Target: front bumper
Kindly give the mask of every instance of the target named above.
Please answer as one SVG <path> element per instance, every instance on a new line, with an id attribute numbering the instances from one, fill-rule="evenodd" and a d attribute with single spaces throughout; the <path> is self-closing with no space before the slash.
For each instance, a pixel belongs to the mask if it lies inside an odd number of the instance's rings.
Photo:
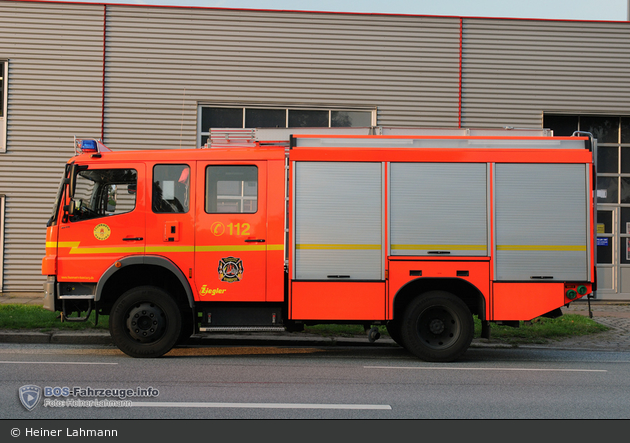
<path id="1" fill-rule="evenodd" d="M 43 307 L 48 310 L 55 312 L 56 310 L 55 306 L 56 296 L 55 297 L 56 280 L 55 276 L 48 275 L 46 283 L 45 281 L 44 286 L 44 294 Z"/>

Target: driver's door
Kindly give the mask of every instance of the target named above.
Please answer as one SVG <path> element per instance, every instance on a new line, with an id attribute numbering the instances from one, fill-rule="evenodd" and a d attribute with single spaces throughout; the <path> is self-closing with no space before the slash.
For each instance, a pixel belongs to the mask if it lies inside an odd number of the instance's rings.
<path id="1" fill-rule="evenodd" d="M 74 205 L 72 213 L 63 215 L 59 220 L 58 249 L 58 281 L 96 283 L 101 275 L 117 260 L 125 256 L 144 254 L 145 242 L 145 214 L 143 210 L 145 195 L 144 183 L 145 171 L 144 164 L 138 163 L 124 166 L 101 164 L 78 169 L 76 177 L 76 190 L 72 202 L 66 198 L 64 203 Z"/>

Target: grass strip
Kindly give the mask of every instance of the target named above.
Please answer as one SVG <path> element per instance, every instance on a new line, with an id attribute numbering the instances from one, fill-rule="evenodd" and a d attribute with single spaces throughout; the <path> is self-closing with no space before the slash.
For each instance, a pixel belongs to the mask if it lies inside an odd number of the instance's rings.
<path id="1" fill-rule="evenodd" d="M 542 344 L 552 341 L 570 337 L 594 334 L 610 329 L 582 315 L 568 314 L 555 319 L 540 317 L 528 322 L 521 321 L 518 328 L 491 323 L 490 328 L 491 340 L 511 344 L 535 343 Z M 108 330 L 108 316 L 99 316 L 97 325 L 94 311 L 86 322 L 77 322 L 61 321 L 59 313 L 46 310 L 40 306 L 15 304 L 0 305 L 0 329 L 27 329 L 47 332 L 54 329 L 59 330 L 87 330 L 91 329 Z M 321 324 L 313 326 L 306 326 L 304 332 L 327 337 L 347 337 L 366 336 L 363 326 L 359 325 L 335 325 Z M 475 317 L 475 337 L 480 337 L 481 331 L 481 321 Z M 385 326 L 380 326 L 379 330 L 382 337 L 388 337 Z"/>
<path id="2" fill-rule="evenodd" d="M 96 323 L 96 316 L 93 311 L 87 321 L 81 322 L 61 321 L 60 312 L 52 312 L 47 310 L 40 306 L 15 304 L 8 304 L 6 305 L 0 305 L 0 329 L 33 329 L 42 332 L 47 332 L 52 329 L 71 330 L 97 329 L 99 330 L 108 329 L 108 316 L 99 316 L 97 325 Z"/>
<path id="3" fill-rule="evenodd" d="M 565 338 L 594 334 L 610 330 L 607 326 L 602 325 L 587 317 L 574 314 L 567 314 L 555 319 L 539 317 L 531 321 L 520 321 L 518 328 L 492 323 L 490 325 L 490 336 L 492 341 L 498 341 L 509 344 L 542 344 L 547 343 L 551 340 L 559 340 Z M 315 325 L 305 327 L 305 332 L 329 336 L 351 337 L 365 334 L 363 326 L 359 325 Z M 481 322 L 475 315 L 475 333 L 474 337 L 479 338 L 481 334 Z M 379 330 L 382 336 L 387 337 L 389 336 L 384 326 L 379 326 Z"/>

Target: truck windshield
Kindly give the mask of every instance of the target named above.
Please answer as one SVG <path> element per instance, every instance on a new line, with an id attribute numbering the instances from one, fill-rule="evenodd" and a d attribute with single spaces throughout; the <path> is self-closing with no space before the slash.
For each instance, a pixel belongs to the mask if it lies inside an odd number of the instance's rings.
<path id="1" fill-rule="evenodd" d="M 89 169 L 80 171 L 76 178 L 76 188 L 73 200 L 75 205 L 74 212 L 70 219 L 72 222 L 125 213 L 130 212 L 135 208 L 137 184 L 137 171 L 132 169 Z"/>
<path id="2" fill-rule="evenodd" d="M 64 174 L 61 179 L 57 194 L 52 210 L 52 214 L 50 218 L 47 223 L 47 227 L 56 224 L 59 207 L 63 194 L 65 186 L 65 179 L 67 178 L 70 167 L 70 165 L 66 163 Z"/>

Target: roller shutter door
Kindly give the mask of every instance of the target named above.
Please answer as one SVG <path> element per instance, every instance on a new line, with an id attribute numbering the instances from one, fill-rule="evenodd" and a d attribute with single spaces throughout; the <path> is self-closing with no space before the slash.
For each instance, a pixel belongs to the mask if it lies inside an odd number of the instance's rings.
<path id="1" fill-rule="evenodd" d="M 497 164 L 495 172 L 496 279 L 506 281 L 548 281 L 584 280 L 588 279 L 587 216 L 585 189 L 586 185 L 586 166 L 575 164 Z"/>
<path id="2" fill-rule="evenodd" d="M 391 163 L 390 194 L 391 216 L 390 214 L 391 256 L 488 256 L 487 164 L 475 163 Z"/>
<path id="3" fill-rule="evenodd" d="M 382 163 L 330 162 L 295 162 L 294 212 L 295 234 L 294 240 L 295 278 L 313 280 L 383 280 L 383 216 Z"/>

